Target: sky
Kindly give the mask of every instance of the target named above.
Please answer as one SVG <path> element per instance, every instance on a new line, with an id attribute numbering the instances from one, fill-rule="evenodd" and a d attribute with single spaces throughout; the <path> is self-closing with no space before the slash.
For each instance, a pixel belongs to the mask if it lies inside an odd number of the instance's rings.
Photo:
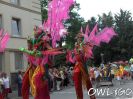
<path id="1" fill-rule="evenodd" d="M 102 15 L 102 13 L 108 13 L 110 11 L 114 14 L 119 13 L 120 9 L 121 7 L 121 9 L 130 11 L 132 14 L 133 17 L 133 0 L 76 0 L 76 2 L 80 3 L 80 6 L 81 10 L 79 12 L 80 15 L 86 19 L 84 20 L 87 20 L 91 18 L 92 16 L 97 17 L 97 15 Z"/>

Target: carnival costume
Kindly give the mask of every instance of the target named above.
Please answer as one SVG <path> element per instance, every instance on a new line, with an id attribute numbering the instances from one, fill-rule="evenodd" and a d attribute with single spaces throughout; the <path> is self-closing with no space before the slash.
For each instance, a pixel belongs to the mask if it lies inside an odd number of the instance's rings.
<path id="1" fill-rule="evenodd" d="M 89 30 L 87 25 L 85 34 L 81 29 L 81 33 L 78 34 L 76 38 L 77 38 L 77 41 L 75 45 L 75 49 L 71 51 L 69 49 L 68 52 L 67 57 L 66 57 L 68 62 L 69 61 L 73 63 L 75 63 L 74 70 L 74 74 L 73 76 L 75 88 L 77 96 L 77 99 L 83 99 L 82 82 L 84 86 L 86 86 L 87 89 L 90 96 L 90 99 L 96 99 L 95 96 L 96 95 L 93 95 L 92 85 L 90 79 L 87 69 L 87 67 L 86 63 L 88 59 L 93 57 L 93 53 L 92 50 L 94 46 L 100 46 L 101 41 L 102 42 L 109 43 L 109 42 L 113 36 L 117 35 L 116 34 L 113 29 L 114 28 L 110 28 L 108 27 L 104 28 L 101 32 L 98 32 L 97 25 L 98 24 L 96 24 L 91 33 Z M 74 54 L 74 57 L 71 55 Z M 91 34 L 88 34 L 89 33 Z"/>
<path id="2" fill-rule="evenodd" d="M 47 82 L 48 76 L 48 69 L 51 65 L 52 67 L 53 56 L 55 55 L 62 54 L 63 52 L 61 48 L 57 48 L 57 42 L 59 42 L 61 38 L 65 36 L 67 33 L 63 23 L 63 21 L 69 18 L 69 9 L 72 4 L 74 4 L 74 1 L 72 0 L 50 0 L 48 6 L 48 16 L 47 20 L 44 21 L 43 25 L 34 28 L 34 38 L 28 40 L 28 49 L 22 48 L 20 48 L 20 51 L 24 52 L 28 58 L 29 67 L 25 73 L 23 78 L 22 87 L 22 95 L 23 99 L 29 99 L 29 91 L 31 88 L 31 92 L 34 97 L 34 99 L 50 99 L 48 84 L 48 80 Z"/>
<path id="3" fill-rule="evenodd" d="M 41 28 L 35 27 L 34 31 L 35 33 L 35 38 L 31 39 L 28 40 L 28 49 L 22 48 L 20 48 L 20 51 L 22 51 L 26 53 L 28 58 L 29 67 L 25 73 L 23 78 L 22 93 L 23 99 L 29 99 L 29 90 L 31 87 L 31 92 L 35 99 L 50 99 L 49 93 L 48 82 L 48 69 L 52 64 L 52 56 L 63 53 L 60 48 L 52 48 L 49 43 L 50 41 L 50 35 L 46 33 L 42 32 L 44 31 L 39 32 L 37 31 Z"/>

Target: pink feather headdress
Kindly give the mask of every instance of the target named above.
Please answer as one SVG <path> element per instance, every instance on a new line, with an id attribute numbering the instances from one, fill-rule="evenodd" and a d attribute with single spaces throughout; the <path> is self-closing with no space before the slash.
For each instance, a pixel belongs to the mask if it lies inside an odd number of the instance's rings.
<path id="1" fill-rule="evenodd" d="M 52 46 L 55 47 L 56 47 L 56 41 L 60 41 L 60 38 L 64 35 L 68 33 L 63 33 L 62 35 L 61 31 L 64 30 L 65 30 L 65 28 L 63 24 L 63 21 L 69 18 L 69 8 L 70 8 L 73 3 L 74 5 L 74 0 L 53 0 L 49 3 L 48 8 L 48 18 L 46 22 L 44 22 L 43 27 L 44 27 L 44 31 L 48 31 L 51 35 L 52 39 Z"/>
<path id="2" fill-rule="evenodd" d="M 84 43 L 82 47 L 82 48 L 84 51 L 84 58 L 85 60 L 93 57 L 93 53 L 92 51 L 94 46 L 100 46 L 102 42 L 106 43 L 110 43 L 109 42 L 112 38 L 113 37 L 117 35 L 112 27 L 106 27 L 102 30 L 99 32 L 98 31 L 98 25 L 97 23 L 91 32 L 90 31 L 88 24 L 86 27 L 86 30 L 84 34 L 83 31 L 82 26 L 80 32 L 82 32 L 77 35 L 78 39 L 79 38 L 83 37 L 84 39 L 83 43 Z M 73 63 L 74 61 L 71 55 L 71 51 L 68 51 L 66 59 L 70 62 Z"/>

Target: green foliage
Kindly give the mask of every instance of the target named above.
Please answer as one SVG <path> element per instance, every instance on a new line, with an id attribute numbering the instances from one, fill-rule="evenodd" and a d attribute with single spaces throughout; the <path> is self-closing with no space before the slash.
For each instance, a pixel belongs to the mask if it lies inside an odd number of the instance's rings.
<path id="1" fill-rule="evenodd" d="M 96 64 L 99 64 L 101 62 L 101 58 L 100 54 L 103 53 L 104 53 L 104 58 L 105 62 L 121 60 L 129 60 L 133 55 L 133 49 L 132 51 L 133 45 L 132 46 L 133 38 L 133 23 L 131 15 L 132 14 L 128 11 L 123 11 L 121 8 L 120 13 L 116 14 L 115 14 L 114 18 L 111 13 L 105 14 L 105 13 L 101 16 L 99 16 L 99 24 L 100 22 L 99 26 L 100 28 L 104 28 L 105 26 L 109 26 L 109 27 L 111 26 L 115 28 L 116 33 L 118 33 L 118 36 L 113 38 L 110 42 L 109 44 L 102 44 L 100 48 L 96 47 L 94 50 L 94 55 Z"/>
<path id="2" fill-rule="evenodd" d="M 76 6 L 73 5 L 71 8 L 71 10 L 69 14 L 70 15 L 70 19 L 68 19 L 65 23 L 65 25 L 68 29 L 69 34 L 66 38 L 66 47 L 69 49 L 73 49 L 74 47 L 75 42 L 76 42 L 75 38 L 78 32 L 79 34 L 81 26 L 85 24 L 85 22 L 83 18 L 79 16 L 81 15 L 77 14 L 79 13 L 74 10 L 79 10 L 80 8 L 79 9 L 79 4 L 76 4 Z"/>
<path id="3" fill-rule="evenodd" d="M 121 9 L 119 14 L 116 14 L 115 17 L 115 25 L 116 23 L 115 27 L 117 32 L 119 36 L 118 37 L 118 41 L 117 45 L 118 43 L 117 47 L 120 54 L 120 58 L 121 57 L 124 59 L 129 59 L 133 54 L 132 48 L 133 46 L 132 44 L 133 40 L 133 21 L 131 15 L 132 14 L 128 11 L 124 11 Z"/>
<path id="4" fill-rule="evenodd" d="M 48 5 L 47 7 L 48 3 L 48 0 L 40 0 L 41 6 L 42 19 L 42 21 L 46 20 L 47 18 L 47 13 Z"/>
<path id="5" fill-rule="evenodd" d="M 72 49 L 74 48 L 75 41 L 76 43 L 75 37 L 80 30 L 80 29 L 82 25 L 84 29 L 86 24 L 89 24 L 90 30 L 92 30 L 96 23 L 97 21 L 98 23 L 99 25 L 97 26 L 101 29 L 102 29 L 107 26 L 110 27 L 114 27 L 115 31 L 119 34 L 111 40 L 109 44 L 102 43 L 101 47 L 95 47 L 93 51 L 94 53 L 94 59 L 90 60 L 93 61 L 95 62 L 93 63 L 99 64 L 101 63 L 101 53 L 105 54 L 104 55 L 104 60 L 105 62 L 121 60 L 126 60 L 130 59 L 133 55 L 133 43 L 132 45 L 133 39 L 133 21 L 131 15 L 132 14 L 128 11 L 124 11 L 121 9 L 119 13 L 118 13 L 113 16 L 111 12 L 107 13 L 108 14 L 104 13 L 100 16 L 99 14 L 98 16 L 98 20 L 94 17 L 93 17 L 89 20 L 86 23 L 84 20 L 78 13 L 77 11 L 80 9 L 79 4 L 76 4 L 76 7 L 74 4 L 71 8 L 69 15 L 70 15 L 70 19 L 64 22 L 64 24 L 68 30 L 69 33 L 67 37 L 60 42 L 58 42 L 61 47 L 62 45 L 62 41 L 65 41 L 66 43 L 65 48 Z M 48 0 L 41 0 L 42 16 L 43 20 L 46 20 L 47 18 L 47 6 Z M 63 56 L 58 56 L 56 59 L 58 60 L 55 62 L 60 62 L 56 64 L 62 64 L 62 63 L 64 60 L 65 55 Z M 63 61 L 57 61 L 60 60 L 63 59 Z M 90 62 L 92 63 L 94 62 Z"/>

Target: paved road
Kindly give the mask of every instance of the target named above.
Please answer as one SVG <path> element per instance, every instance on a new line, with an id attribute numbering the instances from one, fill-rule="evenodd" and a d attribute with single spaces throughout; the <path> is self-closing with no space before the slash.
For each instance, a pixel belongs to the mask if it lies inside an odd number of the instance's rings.
<path id="1" fill-rule="evenodd" d="M 99 99 L 133 99 L 133 81 L 127 81 L 121 85 L 120 85 L 118 81 L 114 81 L 113 84 L 114 82 L 114 86 L 106 87 L 108 86 L 101 87 L 95 90 L 96 91 L 98 91 L 102 89 L 104 94 L 97 95 L 99 94 L 96 92 L 96 98 Z M 70 88 L 65 89 L 61 91 L 52 92 L 50 96 L 51 96 L 51 99 L 76 99 L 76 96 L 74 87 L 70 87 Z M 21 98 L 16 97 L 15 93 L 14 93 L 10 95 L 10 99 L 23 99 Z M 86 90 L 84 90 L 84 99 L 89 99 L 89 98 L 88 94 Z M 30 99 L 33 99 L 31 96 Z"/>
<path id="2" fill-rule="evenodd" d="M 121 85 L 120 85 L 118 81 L 114 81 L 113 84 L 114 82 L 114 86 L 106 87 L 108 86 L 101 87 L 95 90 L 95 91 L 97 90 L 101 90 L 102 88 L 103 92 L 103 93 L 99 95 L 98 94 L 97 92 L 96 94 L 96 98 L 99 99 L 133 99 L 133 81 L 127 81 Z M 51 95 L 51 99 L 76 99 L 75 89 L 73 87 L 62 91 L 57 92 L 53 92 Z M 84 99 L 89 99 L 89 98 L 88 94 L 86 90 L 84 90 Z M 103 96 L 104 91 L 105 89 L 105 93 Z"/>

